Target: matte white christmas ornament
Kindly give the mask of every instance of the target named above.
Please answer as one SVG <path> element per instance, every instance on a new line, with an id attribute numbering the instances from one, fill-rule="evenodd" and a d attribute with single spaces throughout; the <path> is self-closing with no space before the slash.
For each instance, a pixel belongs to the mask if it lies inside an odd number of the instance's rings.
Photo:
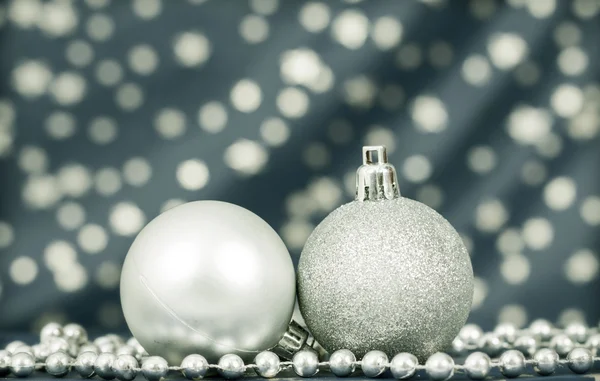
<path id="1" fill-rule="evenodd" d="M 473 295 L 473 271 L 468 253 L 459 235 L 446 219 L 426 205 L 400 196 L 395 169 L 387 160 L 385 146 L 363 147 L 363 165 L 357 170 L 357 192 L 355 200 L 335 210 L 320 223 L 308 239 L 300 257 L 298 268 L 298 296 L 301 311 L 311 332 L 319 343 L 330 352 L 341 349 L 349 349 L 359 357 L 371 350 L 381 350 L 389 356 L 402 352 L 409 352 L 424 360 L 433 353 L 448 349 L 468 317 Z"/>
<path id="2" fill-rule="evenodd" d="M 128 252 L 121 275 L 121 301 L 126 321 L 134 336 L 149 354 L 162 356 L 172 363 L 179 363 L 187 355 L 200 352 L 210 363 L 216 363 L 224 354 L 237 354 L 246 361 L 251 361 L 258 352 L 275 347 L 288 330 L 295 302 L 295 274 L 292 261 L 285 245 L 279 236 L 264 220 L 242 207 L 219 201 L 196 201 L 173 208 L 155 218 L 139 233 Z"/>

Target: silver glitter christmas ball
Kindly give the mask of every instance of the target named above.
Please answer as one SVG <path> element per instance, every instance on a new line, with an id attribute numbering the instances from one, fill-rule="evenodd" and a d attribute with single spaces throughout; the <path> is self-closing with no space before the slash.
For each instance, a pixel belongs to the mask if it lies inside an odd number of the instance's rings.
<path id="1" fill-rule="evenodd" d="M 172 363 L 179 364 L 189 353 L 200 353 L 211 363 L 216 363 L 224 354 L 235 353 L 250 362 L 256 354 L 276 345 L 288 329 L 295 303 L 295 273 L 293 263 L 285 244 L 273 228 L 255 214 L 237 205 L 216 201 L 197 201 L 178 206 L 156 217 L 138 234 L 127 255 L 122 270 L 120 288 L 121 301 L 126 322 L 134 336 L 150 355 L 160 355 Z"/>
<path id="2" fill-rule="evenodd" d="M 400 196 L 394 169 L 387 161 L 382 147 L 364 147 L 365 153 L 364 165 L 359 168 L 357 178 L 357 199 L 336 209 L 320 223 L 308 239 L 300 257 L 297 271 L 299 305 L 308 327 L 318 342 L 330 352 L 340 349 L 349 349 L 360 357 L 372 349 L 382 350 L 390 356 L 400 352 L 414 353 L 422 361 L 435 352 L 448 350 L 453 340 L 465 323 L 471 308 L 473 289 L 473 272 L 469 255 L 459 235 L 447 220 L 426 205 Z M 379 161 L 374 163 L 371 156 L 374 150 L 378 151 Z"/>

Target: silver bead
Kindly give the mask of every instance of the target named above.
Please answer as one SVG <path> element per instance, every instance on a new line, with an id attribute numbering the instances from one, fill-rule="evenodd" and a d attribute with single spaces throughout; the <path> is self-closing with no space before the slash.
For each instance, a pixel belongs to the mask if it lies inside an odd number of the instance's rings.
<path id="1" fill-rule="evenodd" d="M 5 349 L 7 351 L 12 354 L 16 353 L 16 351 L 19 347 L 28 345 L 23 342 L 18 340 L 17 341 L 13 341 L 8 344 L 7 345 Z"/>
<path id="2" fill-rule="evenodd" d="M 452 344 L 452 352 L 457 355 L 460 355 L 465 353 L 467 348 L 466 349 L 466 344 L 461 338 L 457 336 L 453 341 Z"/>
<path id="3" fill-rule="evenodd" d="M 565 333 L 575 342 L 583 343 L 586 341 L 588 334 L 588 327 L 584 323 L 578 322 L 569 323 L 565 329 Z"/>
<path id="4" fill-rule="evenodd" d="M 9 351 L 5 350 L 0 350 L 0 377 L 6 376 L 10 371 L 11 359 L 11 355 Z"/>
<path id="5" fill-rule="evenodd" d="M 575 348 L 567 355 L 568 367 L 575 373 L 582 374 L 588 372 L 592 368 L 593 364 L 593 358 L 592 354 L 589 349 L 583 348 Z"/>
<path id="6" fill-rule="evenodd" d="M 513 343 L 516 339 L 517 333 L 517 329 L 515 325 L 511 323 L 502 323 L 497 325 L 493 332 L 502 340 L 508 343 Z"/>
<path id="7" fill-rule="evenodd" d="M 490 357 L 486 354 L 482 352 L 474 352 L 469 355 L 465 360 L 464 365 L 465 370 L 468 376 L 472 379 L 478 380 L 483 379 L 489 374 L 491 367 L 491 361 Z"/>
<path id="8" fill-rule="evenodd" d="M 295 372 L 298 376 L 305 377 L 311 377 L 318 373 L 318 369 L 319 363 L 318 357 L 316 353 L 310 350 L 302 350 L 294 354 L 292 361 L 293 368 Z"/>
<path id="9" fill-rule="evenodd" d="M 587 340 L 585 344 L 586 347 L 592 350 L 593 354 L 594 352 L 595 354 L 600 347 L 600 334 L 595 334 L 590 336 Z"/>
<path id="10" fill-rule="evenodd" d="M 43 327 L 40 332 L 40 342 L 44 343 L 54 338 L 59 338 L 63 336 L 63 331 L 62 326 L 58 323 L 54 322 L 50 322 Z"/>
<path id="11" fill-rule="evenodd" d="M 98 337 L 94 340 L 93 344 L 97 346 L 100 353 L 107 353 L 114 352 L 122 345 L 122 340 L 119 340 L 119 337 L 115 335 L 107 335 Z"/>
<path id="12" fill-rule="evenodd" d="M 532 335 L 539 337 L 543 341 L 547 341 L 551 339 L 553 332 L 553 327 L 552 323 L 544 319 L 536 319 L 530 324 L 529 329 Z"/>
<path id="13" fill-rule="evenodd" d="M 552 349 L 547 348 L 543 348 L 536 352 L 534 356 L 534 369 L 538 374 L 543 375 L 549 375 L 555 372 L 559 362 L 559 357 L 556 351 Z"/>
<path id="14" fill-rule="evenodd" d="M 255 370 L 260 377 L 269 378 L 275 377 L 279 373 L 280 369 L 280 361 L 278 356 L 274 353 L 270 351 L 263 351 L 258 354 L 255 358 L 254 362 L 256 366 Z"/>
<path id="15" fill-rule="evenodd" d="M 197 380 L 202 378 L 206 375 L 209 368 L 209 365 L 207 361 L 203 356 L 197 354 L 189 355 L 182 360 L 181 366 L 183 375 L 188 379 L 193 380 Z"/>
<path id="16" fill-rule="evenodd" d="M 24 352 L 12 355 L 10 369 L 13 375 L 20 378 L 26 377 L 33 373 L 35 366 L 35 359 L 31 354 Z"/>
<path id="17" fill-rule="evenodd" d="M 245 366 L 243 361 L 241 357 L 235 354 L 226 354 L 219 359 L 218 366 L 218 371 L 220 375 L 227 379 L 235 379 L 240 378 L 243 374 L 245 370 Z"/>
<path id="18" fill-rule="evenodd" d="M 356 367 L 356 357 L 350 350 L 346 349 L 341 349 L 332 353 L 329 359 L 329 364 L 331 372 L 335 375 L 339 377 L 344 377 L 348 376 L 354 372 Z"/>
<path id="19" fill-rule="evenodd" d="M 94 375 L 94 368 L 95 364 L 98 354 L 89 350 L 88 352 L 84 352 L 79 354 L 74 364 L 74 367 L 78 373 L 81 377 L 86 378 L 90 377 Z"/>
<path id="20" fill-rule="evenodd" d="M 47 339 L 45 342 L 48 346 L 50 353 L 60 352 L 64 352 L 67 353 L 70 351 L 71 347 L 67 340 L 61 337 L 54 337 Z"/>
<path id="21" fill-rule="evenodd" d="M 28 353 L 34 356 L 33 350 L 30 346 L 26 345 L 21 345 L 14 350 L 13 354 L 22 353 Z"/>
<path id="22" fill-rule="evenodd" d="M 474 324 L 467 324 L 463 326 L 458 335 L 467 345 L 476 345 L 480 338 L 482 337 L 483 333 L 482 329 L 478 326 Z"/>
<path id="23" fill-rule="evenodd" d="M 574 343 L 570 337 L 565 334 L 560 334 L 554 337 L 553 337 L 550 343 L 550 347 L 556 350 L 559 356 L 566 356 L 574 347 Z"/>
<path id="24" fill-rule="evenodd" d="M 116 358 L 116 356 L 112 353 L 102 353 L 97 356 L 94 366 L 95 373 L 100 377 L 106 380 L 110 380 L 115 378 L 115 374 L 112 368 L 112 365 Z"/>
<path id="25" fill-rule="evenodd" d="M 68 373 L 70 369 L 71 357 L 63 352 L 56 352 L 51 354 L 47 357 L 46 362 L 45 368 L 47 373 L 55 377 L 63 377 Z"/>
<path id="26" fill-rule="evenodd" d="M 387 355 L 383 352 L 378 350 L 373 350 L 366 353 L 363 357 L 361 361 L 361 369 L 365 376 L 373 378 L 377 377 L 383 373 L 386 369 L 386 365 L 388 364 L 388 359 Z"/>
<path id="27" fill-rule="evenodd" d="M 404 379 L 412 377 L 415 373 L 418 362 L 417 357 L 409 353 L 404 352 L 398 354 L 393 357 L 390 366 L 390 370 L 394 378 L 399 379 Z"/>
<path id="28" fill-rule="evenodd" d="M 137 374 L 138 362 L 136 358 L 132 355 L 128 354 L 122 354 L 117 356 L 112 365 L 113 370 L 116 376 L 119 380 L 126 381 L 130 381 L 136 378 Z"/>
<path id="29" fill-rule="evenodd" d="M 73 323 L 69 323 L 63 327 L 63 337 L 72 344 L 81 345 L 85 344 L 88 340 L 88 336 L 86 331 L 81 325 Z"/>
<path id="30" fill-rule="evenodd" d="M 128 345 L 123 345 L 117 349 L 116 354 L 117 356 L 122 355 L 130 355 L 135 357 L 137 355 L 137 351 L 135 348 Z"/>
<path id="31" fill-rule="evenodd" d="M 168 370 L 168 365 L 167 361 L 163 358 L 159 356 L 152 356 L 143 360 L 141 370 L 145 378 L 149 381 L 157 381 L 161 380 L 167 376 Z"/>
<path id="32" fill-rule="evenodd" d="M 478 342 L 478 347 L 483 351 L 491 356 L 496 356 L 501 350 L 503 346 L 503 343 L 499 336 L 493 333 L 485 333 Z"/>
<path id="33" fill-rule="evenodd" d="M 526 354 L 530 356 L 536 352 L 537 348 L 537 339 L 533 336 L 525 335 L 517 338 L 514 343 L 514 348 L 521 352 Z"/>
<path id="34" fill-rule="evenodd" d="M 44 343 L 34 345 L 30 348 L 32 348 L 33 354 L 37 362 L 45 362 L 46 358 L 51 354 L 50 349 L 48 345 Z"/>
<path id="35" fill-rule="evenodd" d="M 500 360 L 500 369 L 503 375 L 509 378 L 517 377 L 525 371 L 525 358 L 522 352 L 515 350 L 508 350 L 501 355 Z"/>
<path id="36" fill-rule="evenodd" d="M 96 345 L 89 343 L 91 344 L 85 344 L 80 347 L 79 348 L 78 353 L 79 351 L 79 354 L 86 352 L 93 352 L 96 354 L 97 354 L 101 353 Z"/>
<path id="37" fill-rule="evenodd" d="M 427 373 L 432 380 L 436 381 L 440 381 L 448 379 L 454 374 L 454 360 L 450 356 L 446 354 L 441 352 L 437 352 L 428 358 L 425 364 L 425 368 Z"/>

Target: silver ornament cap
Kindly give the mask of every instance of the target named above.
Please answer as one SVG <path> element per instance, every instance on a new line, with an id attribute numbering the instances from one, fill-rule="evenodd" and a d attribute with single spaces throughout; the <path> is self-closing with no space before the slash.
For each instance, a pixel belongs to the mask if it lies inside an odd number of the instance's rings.
<path id="1" fill-rule="evenodd" d="M 428 206 L 400 195 L 395 167 L 387 161 L 386 149 L 382 146 L 366 146 L 362 152 L 363 163 L 357 170 L 356 199 L 336 209 L 319 224 L 307 240 L 298 263 L 297 284 L 299 305 L 309 330 L 318 342 L 329 352 L 347 348 L 360 358 L 371 350 L 381 350 L 390 357 L 401 352 L 414 353 L 422 362 L 432 354 L 450 349 L 451 343 L 465 323 L 469 314 L 473 295 L 473 272 L 469 255 L 458 233 L 446 219 Z"/>

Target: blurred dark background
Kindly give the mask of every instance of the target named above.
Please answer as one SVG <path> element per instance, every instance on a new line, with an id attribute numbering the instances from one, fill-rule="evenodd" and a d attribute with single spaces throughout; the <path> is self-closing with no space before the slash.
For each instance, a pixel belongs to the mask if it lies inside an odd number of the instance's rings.
<path id="1" fill-rule="evenodd" d="M 310 230 L 329 212 L 354 196 L 354 170 L 361 164 L 361 145 L 385 144 L 399 173 L 402 195 L 424 202 L 442 213 L 460 231 L 472 256 L 477 281 L 471 320 L 489 329 L 498 322 L 512 322 L 521 326 L 540 316 L 559 323 L 577 320 L 598 324 L 600 224 L 600 0 L 427 1 L 137 0 L 13 0 L 0 3 L 0 329 L 30 331 L 51 320 L 79 322 L 90 329 L 124 330 L 118 295 L 120 265 L 136 233 L 159 212 L 186 201 L 205 199 L 224 200 L 244 206 L 268 221 L 282 236 L 296 261 Z"/>

